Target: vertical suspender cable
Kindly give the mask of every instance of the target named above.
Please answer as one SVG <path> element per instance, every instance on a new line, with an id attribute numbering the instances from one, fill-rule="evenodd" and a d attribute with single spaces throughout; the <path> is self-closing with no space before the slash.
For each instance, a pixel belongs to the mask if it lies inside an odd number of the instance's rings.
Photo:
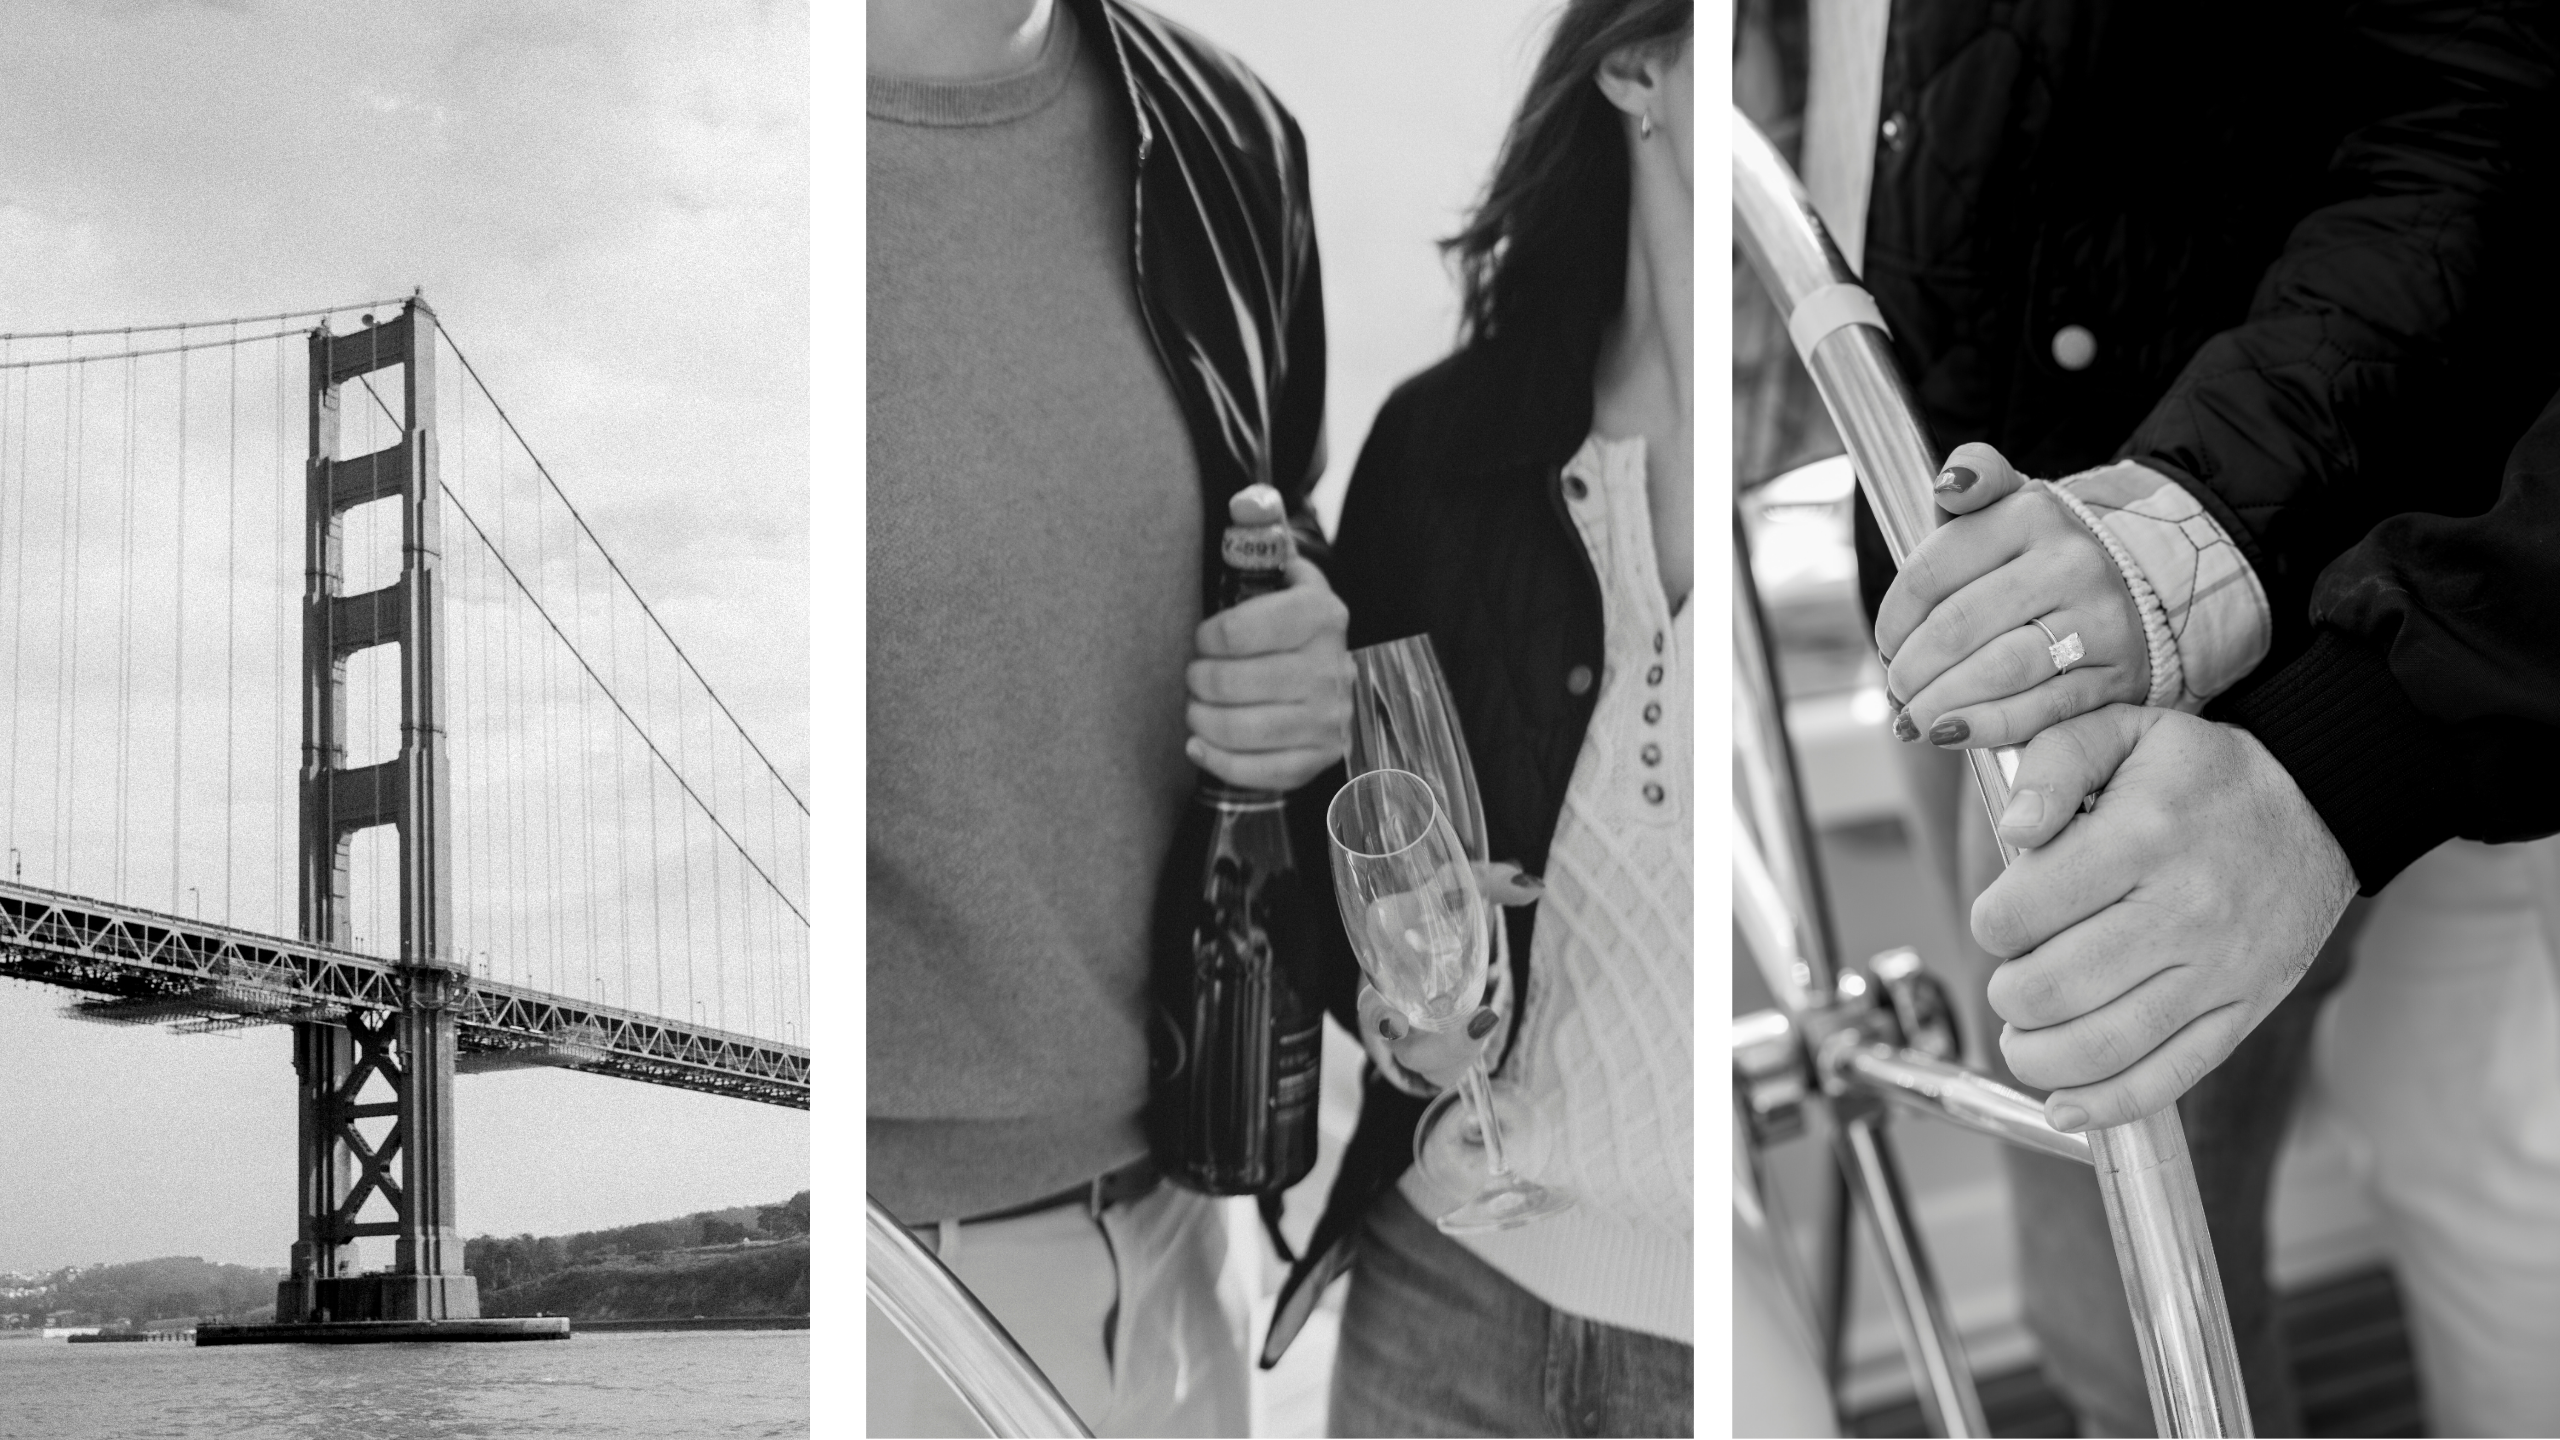
<path id="1" fill-rule="evenodd" d="M 184 673 L 185 643 L 185 505 L 187 470 L 188 350 L 179 349 L 178 444 L 176 483 L 176 523 L 173 598 L 174 619 L 172 740 L 171 913 L 181 913 L 183 893 L 182 848 L 184 802 L 183 771 L 185 704 Z M 180 345 L 185 344 L 185 329 L 180 329 Z"/>
<path id="2" fill-rule="evenodd" d="M 79 669 L 78 665 L 79 609 L 82 572 L 80 525 L 85 465 L 85 404 L 87 363 L 80 363 L 66 375 L 65 496 L 67 538 L 63 558 L 64 594 L 63 603 L 67 656 L 57 658 L 68 678 L 58 695 L 61 743 L 57 763 L 58 804 L 62 830 L 56 858 L 57 889 L 71 889 L 76 838 Z"/>
<path id="3" fill-rule="evenodd" d="M 590 996 L 603 1001 L 602 972 L 596 961 L 597 928 L 595 906 L 593 785 L 591 766 L 593 730 L 590 687 L 580 683 L 577 687 L 580 730 L 576 746 L 579 768 L 581 811 L 581 836 L 585 874 L 586 956 Z M 586 635 L 587 598 L 577 538 L 574 533 L 569 538 L 572 567 L 572 589 L 577 608 L 579 634 Z"/>
<path id="4" fill-rule="evenodd" d="M 10 815 L 8 835 L 11 865 L 9 879 L 19 879 L 18 780 L 23 688 L 19 682 L 24 610 L 25 542 L 26 523 L 28 395 L 32 382 L 31 372 L 19 375 L 18 449 L 17 522 L 13 528 L 15 553 L 11 566 L 13 588 L 10 698 L 11 710 Z M 0 400 L 5 400 L 5 391 L 0 391 Z"/>
<path id="5" fill-rule="evenodd" d="M 283 935 L 291 917 L 284 879 L 284 858 L 290 843 L 286 826 L 288 789 L 298 786 L 298 760 L 283 730 L 288 668 L 288 628 L 298 607 L 288 578 L 292 572 L 289 554 L 290 524 L 286 498 L 289 488 L 285 440 L 285 398 L 286 340 L 277 336 L 273 364 L 273 550 L 269 703 L 270 715 L 269 749 L 270 773 L 280 777 L 272 792 L 271 899 L 275 932 Z"/>
<path id="6" fill-rule="evenodd" d="M 633 1009 L 631 970 L 631 909 L 628 856 L 630 833 L 625 745 L 622 726 L 612 725 L 616 798 L 615 852 L 619 881 L 619 948 L 622 1004 Z M 605 593 L 608 634 L 608 670 L 615 691 L 622 689 L 619 668 L 619 633 L 617 596 L 609 587 Z"/>
<path id="7" fill-rule="evenodd" d="M 226 925 L 234 921 L 234 836 L 237 815 L 235 739 L 236 735 L 236 598 L 238 563 L 237 511 L 238 493 L 238 324 L 232 323 L 231 345 L 227 347 L 228 369 L 229 430 L 227 451 L 225 565 L 225 786 L 223 914 Z"/>
<path id="8" fill-rule="evenodd" d="M 9 384 L 19 381 L 20 373 L 10 362 L 14 349 L 14 342 L 0 338 L 0 545 L 5 545 L 21 528 L 9 520 L 6 507 L 10 496 L 8 457 L 10 441 L 17 432 L 11 425 Z M 10 746 L 10 790 L 7 800 L 6 838 L 13 856 L 16 848 L 16 757 L 18 749 L 16 691 L 16 631 L 18 606 L 12 605 L 12 654 Z M 22 570 L 14 561 L 8 568 L 13 576 Z"/>
<path id="9" fill-rule="evenodd" d="M 690 845 L 689 809 L 679 806 L 680 850 L 683 868 L 685 959 L 688 988 L 688 1020 L 700 1023 L 702 1005 L 695 997 L 696 967 L 694 951 L 693 887 Z M 679 674 L 675 694 L 677 716 L 674 728 L 678 743 L 677 768 L 679 775 L 690 769 L 685 754 L 684 686 Z"/>
<path id="10" fill-rule="evenodd" d="M 125 359 L 125 386 L 123 400 L 123 472 L 122 477 L 120 591 L 118 635 L 118 692 L 115 790 L 116 804 L 113 894 L 120 902 L 128 899 L 129 867 L 130 746 L 132 723 L 132 649 L 134 517 L 137 359 L 129 355 Z"/>
<path id="11" fill-rule="evenodd" d="M 538 631 L 534 633 L 541 664 L 541 696 L 535 715 L 542 739 L 545 866 L 550 891 L 548 904 L 553 962 L 552 990 L 556 993 L 570 993 L 565 982 L 570 957 L 564 929 L 566 918 L 561 863 L 563 809 L 559 792 L 560 778 L 555 717 L 559 711 L 555 643 L 544 643 Z M 546 513 L 539 490 L 530 493 L 536 537 L 535 570 L 538 582 L 547 588 L 549 580 Z"/>
<path id="12" fill-rule="evenodd" d="M 724 924 L 724 900 L 722 876 L 722 852 L 715 846 L 711 848 L 709 884 L 713 925 L 713 950 L 715 970 L 715 1017 L 720 1029 L 730 1029 L 726 1008 L 729 991 L 727 980 L 727 941 Z M 706 766 L 709 792 L 715 815 L 718 798 L 719 771 L 714 717 L 706 713 Z"/>
<path id="13" fill-rule="evenodd" d="M 505 671 L 502 691 L 506 713 L 508 780 L 506 801 L 508 810 L 509 887 L 516 898 L 511 919 L 526 983 L 531 984 L 533 970 L 532 930 L 527 917 L 531 899 L 523 890 L 528 873 L 522 841 L 525 795 L 522 727 L 520 721 L 523 682 L 513 605 L 503 627 Z M 508 548 L 512 502 L 506 486 L 504 438 L 498 446 L 497 498 L 499 507 L 500 549 Z"/>
<path id="14" fill-rule="evenodd" d="M 652 914 L 653 962 L 656 990 L 656 1012 L 664 1016 L 666 1002 L 664 970 L 666 959 L 663 931 L 662 884 L 664 853 L 659 831 L 657 797 L 659 785 L 658 767 L 652 765 L 643 771 L 647 783 L 650 830 L 650 859 L 647 876 Z M 645 701 L 644 712 L 654 713 L 656 695 L 650 649 L 644 631 L 642 650 Z"/>

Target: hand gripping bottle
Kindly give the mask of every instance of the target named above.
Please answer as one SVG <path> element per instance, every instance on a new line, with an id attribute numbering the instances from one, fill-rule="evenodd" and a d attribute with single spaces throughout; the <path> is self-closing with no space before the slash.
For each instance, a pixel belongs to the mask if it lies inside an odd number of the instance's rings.
<path id="1" fill-rule="evenodd" d="M 1169 1178 L 1189 1188 L 1218 1195 L 1275 1194 L 1305 1175 L 1314 1163 L 1322 1011 L 1314 996 L 1314 930 L 1305 916 L 1280 793 L 1236 788 L 1202 771 L 1160 878 L 1153 926 L 1150 1133 L 1155 1158 Z M 1287 587 L 1286 567 L 1294 552 L 1280 497 L 1271 486 L 1258 484 L 1241 490 L 1230 502 L 1214 604 L 1218 611 Z"/>

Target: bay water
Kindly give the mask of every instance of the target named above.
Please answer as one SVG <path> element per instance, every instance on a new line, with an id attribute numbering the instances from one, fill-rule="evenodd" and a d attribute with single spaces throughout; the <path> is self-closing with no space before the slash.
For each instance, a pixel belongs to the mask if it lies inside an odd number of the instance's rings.
<path id="1" fill-rule="evenodd" d="M 570 1437 L 691 1440 L 695 1437 L 808 1437 L 810 1331 L 773 1330 L 588 1334 L 557 1342 L 197 1348 L 190 1343 L 69 1344 L 63 1340 L 0 1339 L 0 1440 L 251 1440 L 445 1440 L 449 1437 L 531 1440 Z"/>

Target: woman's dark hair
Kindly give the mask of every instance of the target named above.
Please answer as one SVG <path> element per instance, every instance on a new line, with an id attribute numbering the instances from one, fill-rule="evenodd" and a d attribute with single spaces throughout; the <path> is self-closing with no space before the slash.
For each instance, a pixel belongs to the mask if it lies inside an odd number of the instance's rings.
<path id="1" fill-rule="evenodd" d="M 1624 46 L 1674 42 L 1692 27 L 1693 0 L 1567 0 L 1502 146 L 1493 175 L 1465 228 L 1442 244 L 1458 268 L 1463 290 L 1461 342 L 1514 341 L 1561 345 L 1574 360 L 1595 362 L 1601 338 L 1623 300 L 1631 186 L 1621 114 L 1594 83 L 1604 59 Z"/>

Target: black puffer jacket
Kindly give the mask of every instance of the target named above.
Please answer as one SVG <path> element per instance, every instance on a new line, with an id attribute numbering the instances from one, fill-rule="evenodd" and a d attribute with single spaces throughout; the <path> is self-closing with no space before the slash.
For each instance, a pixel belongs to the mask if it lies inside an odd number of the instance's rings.
<path id="1" fill-rule="evenodd" d="M 1403 383 L 1380 410 L 1353 474 L 1330 568 L 1335 589 L 1350 607 L 1352 646 L 1428 633 L 1443 667 L 1478 776 L 1491 856 L 1541 872 L 1600 688 L 1605 642 L 1602 590 L 1562 496 L 1562 470 L 1590 429 L 1592 365 L 1543 347 L 1478 344 Z M 1367 1076 L 1359 1122 L 1315 1232 L 1282 1291 L 1262 1363 L 1274 1362 L 1347 1258 L 1360 1219 L 1410 1165 L 1413 1130 L 1424 1106 L 1372 1073 Z M 1293 836 L 1311 905 L 1332 914 L 1330 873 L 1307 857 L 1326 855 L 1323 810 L 1343 778 L 1339 768 L 1292 797 Z M 1356 1034 L 1359 967 L 1337 922 L 1317 926 L 1325 941 L 1326 1008 Z M 1503 909 L 1515 996 L 1526 996 L 1535 907 Z"/>
<path id="2" fill-rule="evenodd" d="M 2560 350 L 2547 327 L 2559 316 L 2560 8 L 2543 0 L 2293 0 L 2243 6 L 2184 0 L 2051 0 L 1902 4 L 1891 20 L 1863 268 L 1941 446 L 1987 439 L 2030 474 L 2056 476 L 2121 457 L 2138 459 L 2194 492 L 2252 562 L 2274 610 L 2273 650 L 2254 679 L 2269 679 L 2312 649 L 2312 592 L 2324 569 L 2390 515 L 2479 515 L 2499 493 L 2501 462 L 2560 380 Z M 2496 651 L 2451 614 L 2395 643 L 2437 682 Z M 1871 610 L 1892 575 L 1878 533 L 1860 508 L 1861 572 Z M 2094 360 L 2074 370 L 2057 359 L 2055 336 L 2074 325 L 2095 339 Z M 2400 867 L 2375 856 L 2368 886 Z"/>

